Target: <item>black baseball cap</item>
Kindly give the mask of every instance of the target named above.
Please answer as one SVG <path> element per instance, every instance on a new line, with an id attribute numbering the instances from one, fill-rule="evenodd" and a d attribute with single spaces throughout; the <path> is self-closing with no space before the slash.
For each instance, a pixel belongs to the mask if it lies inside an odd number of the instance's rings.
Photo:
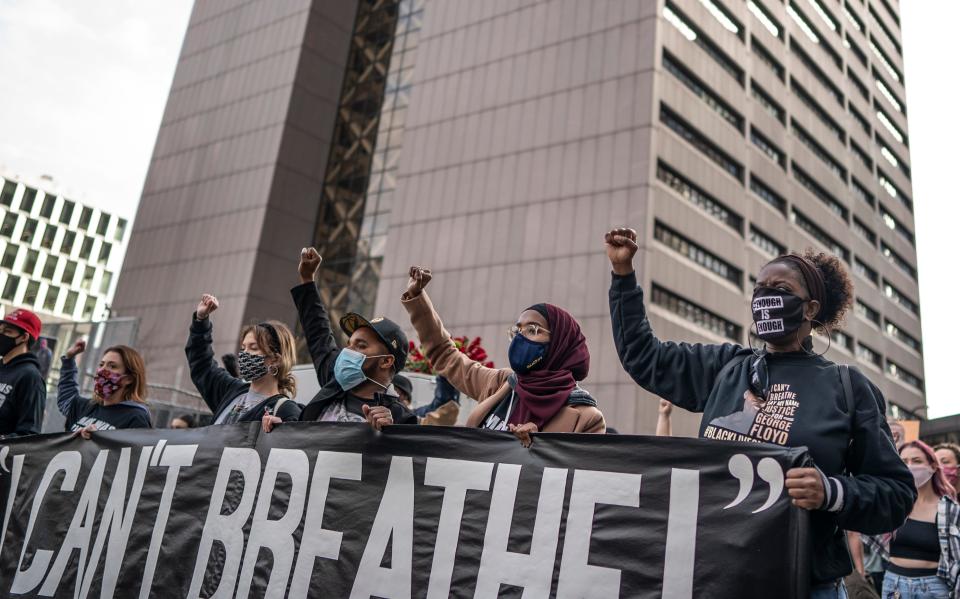
<path id="1" fill-rule="evenodd" d="M 408 378 L 400 374 L 396 374 L 391 381 L 393 385 L 398 391 L 402 391 L 407 394 L 407 396 L 412 398 L 412 381 Z"/>
<path id="2" fill-rule="evenodd" d="M 409 342 L 399 325 L 391 320 L 381 317 L 369 320 L 355 313 L 347 313 L 340 321 L 340 328 L 349 338 L 357 329 L 366 327 L 372 329 L 377 336 L 387 348 L 390 354 L 394 356 L 395 360 L 394 371 L 399 372 L 404 369 L 407 357 Z"/>

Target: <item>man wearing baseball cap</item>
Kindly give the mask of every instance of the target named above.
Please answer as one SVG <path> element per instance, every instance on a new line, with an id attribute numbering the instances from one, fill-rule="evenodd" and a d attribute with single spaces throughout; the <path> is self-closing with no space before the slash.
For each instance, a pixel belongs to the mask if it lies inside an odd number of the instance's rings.
<path id="1" fill-rule="evenodd" d="M 41 335 L 41 321 L 34 313 L 24 309 L 16 309 L 0 321 L 0 379 L 0 438 L 40 434 L 46 398 L 46 388 L 40 370 L 40 365 L 36 355 L 29 352 L 29 345 Z"/>
<path id="2" fill-rule="evenodd" d="M 366 422 L 365 415 L 372 407 L 382 407 L 388 410 L 397 424 L 417 424 L 417 417 L 401 403 L 392 386 L 393 376 L 405 367 L 409 342 L 399 325 L 389 319 L 381 318 L 367 319 L 357 313 L 349 313 L 340 320 L 340 328 L 350 341 L 342 350 L 337 347 L 327 312 L 313 280 L 322 260 L 314 248 L 304 248 L 301 253 L 299 272 L 301 284 L 291 290 L 308 347 L 322 388 L 304 408 L 300 417 L 300 421 L 351 422 Z M 263 420 L 264 431 L 269 432 L 280 419 L 266 414 Z"/>

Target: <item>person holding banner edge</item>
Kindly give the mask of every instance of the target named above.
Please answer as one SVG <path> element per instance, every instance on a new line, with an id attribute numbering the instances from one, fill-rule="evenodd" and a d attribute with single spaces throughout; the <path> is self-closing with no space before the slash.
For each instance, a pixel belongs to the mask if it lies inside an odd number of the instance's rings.
<path id="1" fill-rule="evenodd" d="M 424 289 L 432 278 L 431 270 L 415 266 L 410 268 L 410 279 L 402 301 L 434 370 L 444 377 L 457 389 L 478 402 L 467 421 L 466 426 L 513 432 L 526 447 L 532 443 L 531 432 L 556 432 L 605 433 L 605 421 L 595 399 L 579 385 L 589 371 L 589 350 L 576 320 L 567 312 L 550 304 L 537 304 L 521 312 L 515 325 L 510 330 L 509 369 L 488 368 L 472 360 L 456 348 Z"/>
<path id="2" fill-rule="evenodd" d="M 282 420 L 297 420 L 301 407 L 292 399 L 296 393 L 296 382 L 291 371 L 296 362 L 294 337 L 285 325 L 276 321 L 263 322 L 245 327 L 242 332 L 238 362 L 241 378 L 234 377 L 216 363 L 212 343 L 212 325 L 209 317 L 219 306 L 218 298 L 206 293 L 201 298 L 193 317 L 185 350 L 193 383 L 214 415 L 213 424 L 259 421 L 267 410 L 273 410 Z"/>
<path id="3" fill-rule="evenodd" d="M 844 530 L 875 534 L 894 530 L 904 522 L 917 495 L 912 476 L 900 460 L 883 416 L 885 402 L 879 389 L 855 369 L 838 366 L 812 351 L 811 333 L 815 328 L 826 332 L 841 320 L 852 299 L 852 285 L 838 258 L 822 254 L 779 256 L 760 270 L 752 304 L 759 337 L 767 344 L 759 350 L 734 344 L 711 345 L 663 342 L 656 337 L 646 316 L 642 289 L 638 284 L 632 260 L 638 249 L 636 231 L 621 227 L 607 232 L 604 243 L 613 269 L 609 298 L 614 340 L 623 368 L 641 387 L 688 410 L 703 413 L 699 436 L 705 438 L 808 447 L 817 468 L 793 468 L 786 473 L 786 488 L 795 506 L 811 511 L 813 599 L 846 597 L 841 578 L 852 570 Z"/>

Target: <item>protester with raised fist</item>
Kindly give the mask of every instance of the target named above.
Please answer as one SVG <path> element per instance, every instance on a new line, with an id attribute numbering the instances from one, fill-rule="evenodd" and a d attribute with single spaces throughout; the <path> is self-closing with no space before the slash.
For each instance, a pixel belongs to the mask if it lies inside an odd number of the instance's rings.
<path id="1" fill-rule="evenodd" d="M 664 399 L 661 398 L 658 409 L 658 416 L 655 434 L 658 436 L 672 436 L 672 421 L 671 419 L 673 404 Z"/>
<path id="2" fill-rule="evenodd" d="M 302 249 L 298 269 L 300 283 L 291 292 L 321 388 L 317 395 L 305 406 L 300 417 L 301 421 L 344 422 L 368 422 L 378 431 L 386 421 L 417 425 L 417 418 L 400 400 L 396 394 L 390 392 L 393 378 L 405 365 L 408 346 L 407 338 L 397 324 L 385 318 L 367 319 L 357 313 L 349 313 L 340 320 L 339 326 L 350 341 L 341 351 L 335 342 L 328 315 L 314 280 L 323 258 L 313 247 Z M 262 419 L 263 430 L 268 433 L 281 421 L 268 413 Z"/>
<path id="3" fill-rule="evenodd" d="M 146 374 L 144 361 L 137 351 L 125 345 L 112 346 L 104 351 L 94 378 L 94 395 L 90 398 L 81 397 L 79 389 L 76 357 L 86 350 L 86 340 L 78 339 L 61 358 L 61 366 L 57 397 L 58 408 L 65 417 L 65 430 L 79 432 L 85 438 L 90 438 L 90 433 L 94 431 L 135 428 L 152 428 L 150 413 L 146 405 Z"/>
<path id="4" fill-rule="evenodd" d="M 578 384 L 588 375 L 590 358 L 586 341 L 576 320 L 567 312 L 550 304 L 536 304 L 521 312 L 509 331 L 510 345 L 508 354 L 511 368 L 496 369 L 485 367 L 457 349 L 424 289 L 432 278 L 431 270 L 414 266 L 402 301 L 424 348 L 424 353 L 436 372 L 444 377 L 457 389 L 478 402 L 467 421 L 467 426 L 512 432 L 528 447 L 532 441 L 530 432 L 568 432 L 601 433 L 605 432 L 605 421 L 595 399 Z"/>
<path id="5" fill-rule="evenodd" d="M 41 321 L 34 313 L 24 309 L 16 309 L 0 321 L 0 400 L 0 439 L 41 433 L 46 397 L 46 386 L 40 371 L 40 364 L 36 355 L 29 351 L 29 347 L 40 335 Z"/>
<path id="6" fill-rule="evenodd" d="M 268 321 L 246 326 L 241 332 L 240 350 L 237 355 L 240 378 L 234 377 L 216 363 L 212 342 L 212 326 L 210 316 L 219 306 L 218 298 L 204 293 L 194 313 L 187 344 L 185 349 L 193 383 L 214 415 L 213 424 L 259 421 L 268 410 L 283 421 L 298 420 L 301 407 L 292 399 L 296 394 L 296 382 L 291 371 L 296 362 L 294 337 L 286 325 L 276 321 Z"/>
<path id="7" fill-rule="evenodd" d="M 916 496 L 912 477 L 898 456 L 884 417 L 885 402 L 880 390 L 856 369 L 838 366 L 813 351 L 811 335 L 815 328 L 829 337 L 830 328 L 839 324 L 852 301 L 854 288 L 838 258 L 822 253 L 789 254 L 773 259 L 759 271 L 751 307 L 758 336 L 765 346 L 755 349 L 735 344 L 691 344 L 660 341 L 652 331 L 632 261 L 638 249 L 636 231 L 616 228 L 605 235 L 606 250 L 614 273 L 609 295 L 614 340 L 623 368 L 641 387 L 689 411 L 703 413 L 699 435 L 704 438 L 769 443 L 792 447 L 807 446 L 817 467 L 792 469 L 786 473 L 786 487 L 794 505 L 811 511 L 814 597 L 844 597 L 841 578 L 852 571 L 843 529 L 873 534 L 890 531 L 902 525 Z"/>

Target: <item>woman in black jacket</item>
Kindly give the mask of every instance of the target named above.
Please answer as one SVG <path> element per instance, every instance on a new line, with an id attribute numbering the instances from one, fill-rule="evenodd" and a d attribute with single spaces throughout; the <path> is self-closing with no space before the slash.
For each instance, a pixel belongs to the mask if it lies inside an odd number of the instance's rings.
<path id="1" fill-rule="evenodd" d="M 235 378 L 216 363 L 212 343 L 212 324 L 208 316 L 219 307 L 218 298 L 204 293 L 194 314 L 185 351 L 187 356 L 192 381 L 213 413 L 213 424 L 259 421 L 268 410 L 284 421 L 297 420 L 302 409 L 293 399 L 296 393 L 296 382 L 291 372 L 296 362 L 294 337 L 286 325 L 275 321 L 263 322 L 245 327 L 241 333 L 241 343 L 237 358 L 241 378 Z"/>
<path id="2" fill-rule="evenodd" d="M 635 230 L 615 229 L 606 234 L 606 249 L 614 271 L 609 298 L 615 345 L 624 369 L 641 387 L 689 411 L 703 413 L 699 436 L 714 439 L 771 443 L 790 447 L 807 446 L 817 468 L 794 468 L 787 472 L 786 487 L 794 505 L 811 511 L 813 597 L 844 597 L 841 578 L 852 571 L 843 529 L 872 534 L 892 531 L 903 523 L 916 497 L 912 476 L 899 458 L 883 415 L 886 406 L 881 392 L 859 370 L 834 364 L 811 350 L 813 329 L 829 334 L 830 328 L 840 323 L 853 298 L 852 284 L 838 258 L 826 254 L 784 255 L 773 260 L 759 271 L 752 301 L 753 318 L 764 347 L 756 349 L 728 343 L 713 345 L 662 342 L 652 332 L 632 262 L 638 248 Z"/>

